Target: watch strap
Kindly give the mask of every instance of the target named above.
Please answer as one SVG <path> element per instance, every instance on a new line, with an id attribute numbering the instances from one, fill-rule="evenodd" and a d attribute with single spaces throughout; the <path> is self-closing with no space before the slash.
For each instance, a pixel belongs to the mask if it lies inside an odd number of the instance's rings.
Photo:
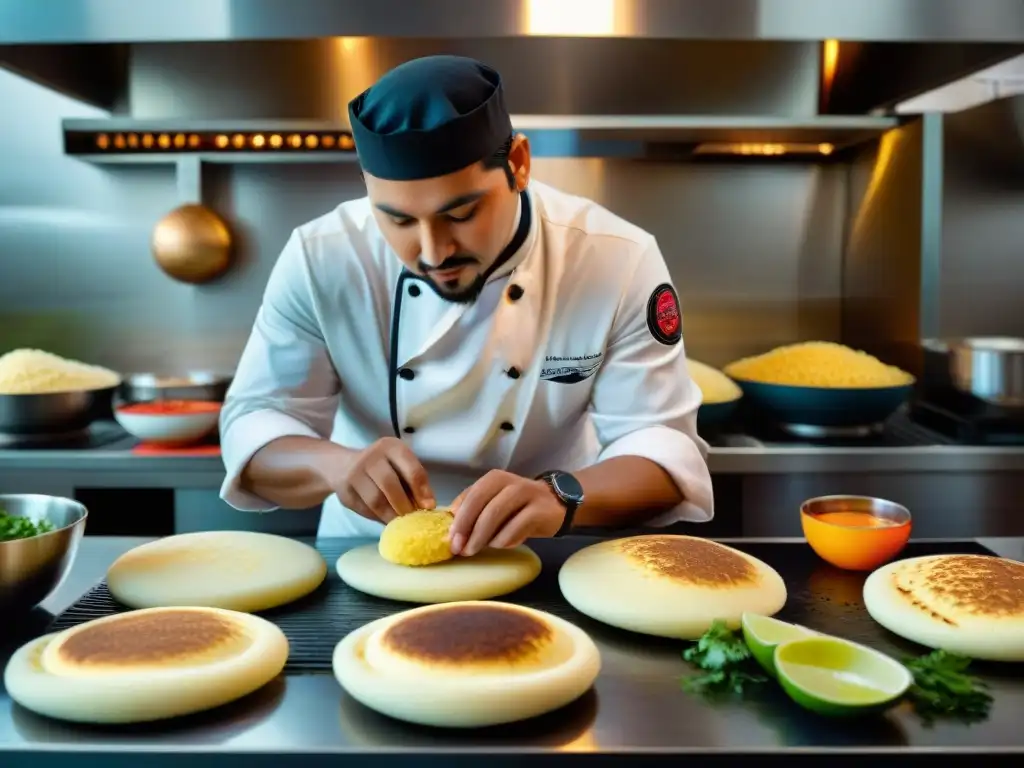
<path id="1" fill-rule="evenodd" d="M 576 511 L 581 501 L 562 493 L 555 482 L 555 478 L 559 475 L 564 473 L 557 471 L 548 471 L 540 475 L 538 479 L 543 480 L 549 487 L 562 504 L 565 509 L 565 514 L 561 526 L 553 537 L 561 537 L 566 535 L 572 528 Z"/>

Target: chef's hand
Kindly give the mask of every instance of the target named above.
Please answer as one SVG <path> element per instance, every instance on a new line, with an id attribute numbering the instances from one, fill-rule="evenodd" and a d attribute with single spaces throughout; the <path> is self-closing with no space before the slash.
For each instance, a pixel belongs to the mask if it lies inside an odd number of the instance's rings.
<path id="1" fill-rule="evenodd" d="M 386 523 L 400 515 L 419 509 L 433 509 L 436 503 L 425 469 L 407 445 L 397 438 L 387 437 L 378 440 L 361 451 L 353 452 L 343 464 L 342 475 L 334 481 L 335 492 L 344 505 L 364 517 Z"/>
<path id="2" fill-rule="evenodd" d="M 452 505 L 454 519 L 449 534 L 452 553 L 470 556 L 475 555 L 485 547 L 508 548 L 520 545 L 528 538 L 553 536 L 561 528 L 567 510 L 546 482 L 529 479 L 500 470 L 491 470 L 456 498 Z"/>

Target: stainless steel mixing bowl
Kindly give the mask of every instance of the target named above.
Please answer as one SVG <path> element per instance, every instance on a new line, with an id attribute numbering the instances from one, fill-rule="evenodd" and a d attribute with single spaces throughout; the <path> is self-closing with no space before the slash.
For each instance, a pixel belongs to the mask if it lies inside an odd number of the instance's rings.
<path id="1" fill-rule="evenodd" d="M 13 611 L 31 609 L 46 599 L 64 580 L 75 558 L 86 526 L 87 510 L 81 503 L 66 498 L 32 494 L 0 495 L 0 508 L 9 515 L 26 517 L 36 522 L 46 520 L 53 524 L 55 530 L 31 538 L 0 541 L 0 616 Z"/>
<path id="2" fill-rule="evenodd" d="M 218 402 L 223 402 L 234 376 L 205 371 L 193 371 L 179 375 L 148 373 L 137 373 L 126 376 L 116 394 L 116 401 L 129 403 L 161 400 L 200 400 Z"/>

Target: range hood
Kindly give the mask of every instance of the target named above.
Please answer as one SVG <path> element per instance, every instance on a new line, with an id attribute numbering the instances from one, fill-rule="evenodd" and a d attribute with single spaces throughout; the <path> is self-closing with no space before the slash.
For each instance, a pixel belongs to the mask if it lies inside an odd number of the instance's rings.
<path id="1" fill-rule="evenodd" d="M 1024 5 L 1018 0 L 695 0 L 176 0 L 162 3 L 131 0 L 0 0 L 0 44 L 174 42 L 303 39 L 342 36 L 418 37 L 423 38 L 587 35 L 624 38 L 818 41 L 826 39 L 887 42 L 1024 42 Z"/>
<path id="2" fill-rule="evenodd" d="M 194 179 L 198 162 L 344 162 L 353 158 L 346 103 L 393 66 L 420 55 L 450 53 L 475 56 L 503 73 L 515 126 L 529 135 L 537 156 L 675 159 L 745 155 L 833 159 L 899 125 L 891 105 L 1024 51 L 1024 1 L 1015 0 L 745 0 L 394 0 L 185 0 L 164 4 L 119 0 L 50 0 L 46 3 L 0 0 L 0 66 L 107 110 L 110 120 L 66 122 L 65 151 L 94 162 L 179 163 L 181 174 Z"/>

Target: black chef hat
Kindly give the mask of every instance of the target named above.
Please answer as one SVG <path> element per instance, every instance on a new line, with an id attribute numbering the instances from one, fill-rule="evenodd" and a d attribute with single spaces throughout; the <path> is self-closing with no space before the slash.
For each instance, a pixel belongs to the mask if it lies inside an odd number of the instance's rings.
<path id="1" fill-rule="evenodd" d="M 349 103 L 349 116 L 357 153 L 364 171 L 379 178 L 390 180 L 413 180 L 437 177 L 454 172 L 487 158 L 499 149 L 512 134 L 511 120 L 506 109 L 500 75 L 493 69 L 470 58 L 446 55 L 414 59 L 395 68 Z"/>

